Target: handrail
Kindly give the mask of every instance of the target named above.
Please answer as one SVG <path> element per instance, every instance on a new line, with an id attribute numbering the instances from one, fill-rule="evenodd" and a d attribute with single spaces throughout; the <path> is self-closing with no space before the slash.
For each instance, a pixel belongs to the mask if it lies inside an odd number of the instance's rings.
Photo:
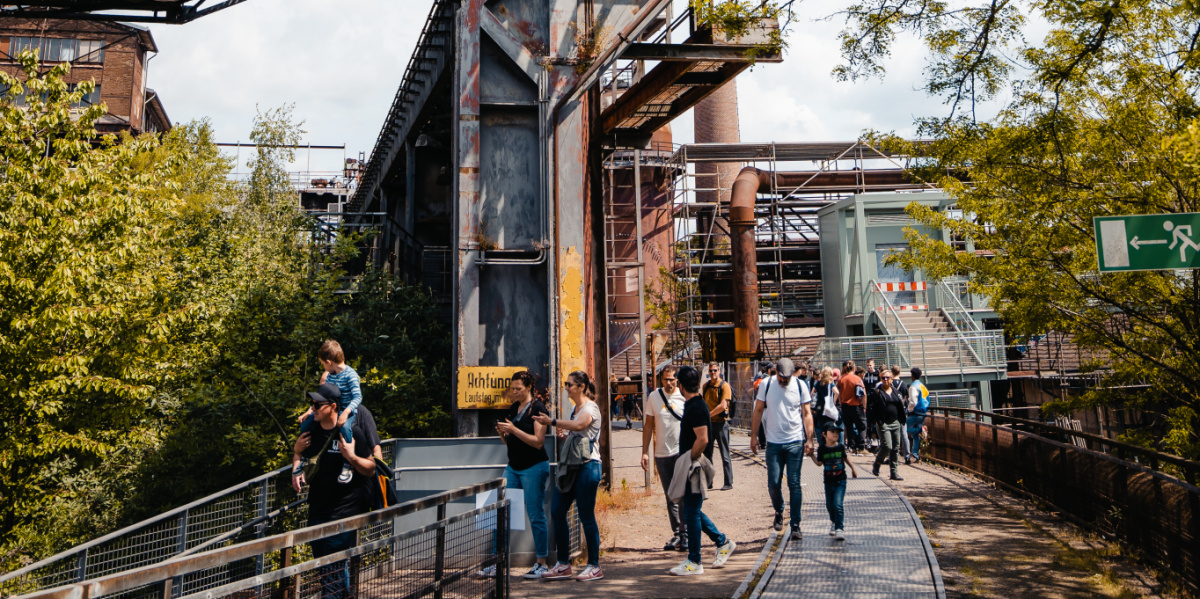
<path id="1" fill-rule="evenodd" d="M 355 531 L 369 525 L 387 521 L 459 499 L 492 490 L 499 490 L 497 499 L 502 500 L 506 482 L 503 477 L 395 505 L 391 507 L 331 522 L 308 527 L 191 556 L 178 556 L 159 563 L 90 580 L 23 595 L 20 599 L 76 599 L 114 594 L 172 578 L 285 549 L 338 534 Z"/>
<path id="2" fill-rule="evenodd" d="M 1118 457 L 1124 459 L 1125 453 L 1146 457 L 1149 461 L 1151 470 L 1162 472 L 1158 467 L 1160 463 L 1170 464 L 1178 468 L 1184 473 L 1185 479 L 1189 484 L 1195 485 L 1200 474 L 1200 463 L 1178 456 L 1115 440 L 1102 436 L 1057 426 L 1038 421 L 973 409 L 949 407 L 935 407 L 931 406 L 928 411 L 929 415 L 935 415 L 935 412 L 944 412 L 943 417 L 983 422 L 985 418 L 991 420 L 993 424 L 1006 424 L 1023 426 L 1065 436 L 1071 436 L 1111 447 L 1118 450 Z M 957 412 L 959 416 L 953 416 L 951 412 Z M 966 415 L 974 416 L 967 419 Z"/>
<path id="3" fill-rule="evenodd" d="M 956 309 L 956 313 L 961 313 L 964 321 L 970 323 L 971 330 L 980 331 L 981 329 L 962 304 L 955 293 L 953 293 L 941 282 L 935 284 L 941 309 L 946 312 L 949 318 L 949 310 L 946 310 L 947 299 L 952 303 L 952 307 Z"/>
<path id="4" fill-rule="evenodd" d="M 58 553 L 21 568 L 0 575 L 0 584 L 14 580 L 46 567 L 69 560 L 76 561 L 90 550 L 152 526 L 159 525 L 183 517 L 191 511 L 222 499 L 240 491 L 267 483 L 276 477 L 289 472 L 292 466 L 288 465 L 276 469 L 165 512 L 156 515 Z M 273 519 L 282 513 L 294 508 L 299 502 L 293 501 L 283 507 L 204 540 L 197 546 L 186 548 L 175 555 L 198 551 L 220 540 L 227 540 L 236 532 L 243 532 L 251 527 Z M 385 447 L 396 444 L 397 439 L 388 439 L 380 443 Z"/>
<path id="5" fill-rule="evenodd" d="M 948 333 L 941 332 L 912 334 L 826 338 L 821 341 L 812 359 L 814 364 L 840 363 L 848 359 L 858 360 L 877 356 L 878 352 L 872 353 L 871 347 L 881 347 L 890 352 L 894 350 L 900 354 L 900 361 L 919 366 L 924 370 L 941 370 L 930 363 L 926 349 L 930 343 L 944 342 L 975 343 L 986 349 L 983 354 L 989 359 L 979 361 L 978 368 L 1003 370 L 1006 364 L 1001 353 L 986 350 L 1003 347 L 1003 330 L 973 333 Z M 953 368 L 960 371 L 970 366 L 963 365 L 964 357 L 959 355 Z M 903 354 L 913 348 L 922 353 L 908 357 Z"/>
<path id="6" fill-rule="evenodd" d="M 879 284 L 875 279 L 871 279 L 867 284 L 867 291 L 864 292 L 862 303 L 864 310 L 864 324 L 866 320 L 866 308 L 868 304 L 867 299 L 870 297 L 877 297 L 882 300 L 886 308 L 885 313 L 891 314 L 903 335 L 907 335 L 910 333 L 904 325 L 891 301 L 879 290 Z M 883 320 L 884 327 L 887 328 L 887 321 Z M 873 306 L 869 313 L 875 313 Z M 898 334 L 889 330 L 888 334 Z"/>
<path id="7" fill-rule="evenodd" d="M 962 335 L 963 333 L 954 317 L 947 310 L 945 305 L 941 305 L 939 309 L 949 322 L 956 334 Z M 979 365 L 985 364 L 972 344 L 964 341 L 963 343 Z M 938 291 L 939 304 L 942 304 L 943 287 L 939 284 L 934 284 Z M 974 325 L 974 320 L 967 314 L 967 320 L 971 322 L 973 332 L 979 332 L 978 327 Z M 959 307 L 961 310 L 961 303 Z M 954 298 L 957 304 L 956 298 Z"/>

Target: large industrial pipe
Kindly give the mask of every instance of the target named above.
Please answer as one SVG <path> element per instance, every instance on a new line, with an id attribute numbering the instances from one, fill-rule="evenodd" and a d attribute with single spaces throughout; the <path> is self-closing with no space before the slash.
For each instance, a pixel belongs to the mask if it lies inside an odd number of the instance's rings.
<path id="1" fill-rule="evenodd" d="M 803 187 L 806 192 L 827 192 L 884 191 L 914 186 L 913 181 L 900 169 L 840 171 L 786 172 L 776 173 L 746 166 L 733 182 L 729 208 L 729 220 L 731 236 L 731 258 L 734 282 L 734 340 L 735 358 L 739 360 L 754 359 L 760 340 L 758 300 L 759 296 L 757 270 L 755 201 L 759 193 L 772 191 L 772 181 L 778 190 Z"/>

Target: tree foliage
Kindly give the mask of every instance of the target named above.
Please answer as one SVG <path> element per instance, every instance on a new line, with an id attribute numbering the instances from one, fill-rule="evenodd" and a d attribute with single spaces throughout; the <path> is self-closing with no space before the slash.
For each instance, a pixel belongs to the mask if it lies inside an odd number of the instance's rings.
<path id="1" fill-rule="evenodd" d="M 1200 84 L 1200 16 L 1195 3 L 1101 1 L 1097 2 L 938 2 L 926 0 L 873 0 L 856 4 L 846 12 L 849 26 L 843 35 L 844 64 L 836 73 L 849 78 L 879 74 L 895 36 L 905 31 L 921 34 L 931 53 L 926 89 L 954 106 L 1012 89 L 997 117 L 985 123 L 955 113 L 919 122 L 921 134 L 933 140 L 931 145 L 906 144 L 886 135 L 881 142 L 924 158 L 914 173 L 938 184 L 955 198 L 963 217 L 910 205 L 909 213 L 928 227 L 947 230 L 972 242 L 975 252 L 960 251 L 909 230 L 910 253 L 899 258 L 905 266 L 922 268 L 931 279 L 970 274 L 972 290 L 989 296 L 1013 336 L 1062 331 L 1110 359 L 1090 367 L 1108 369 L 1107 385 L 1088 394 L 1085 402 L 1126 402 L 1159 416 L 1158 448 L 1199 459 L 1200 369 L 1200 281 L 1195 270 L 1098 274 L 1092 218 L 1097 216 L 1200 211 L 1198 88 Z M 1041 40 L 1025 40 L 1031 21 L 1047 27 Z"/>
<path id="2" fill-rule="evenodd" d="M 260 145 L 245 184 L 229 179 L 233 164 L 218 152 L 207 121 L 178 126 L 162 137 L 98 137 L 94 125 L 105 106 L 74 108 L 91 83 L 71 90 L 63 80 L 65 63 L 40 73 L 34 54 L 22 53 L 25 80 L 0 74 L 0 159 L 0 259 L 0 350 L 6 358 L 0 377 L 0 511 L 0 565 L 6 570 L 275 468 L 287 461 L 307 390 L 316 385 L 320 371 L 314 352 L 324 338 L 338 339 L 362 377 L 365 404 L 373 410 L 383 435 L 444 435 L 448 430 L 448 337 L 438 329 L 436 311 L 426 291 L 404 286 L 385 273 L 369 270 L 348 290 L 343 263 L 357 257 L 359 237 L 339 233 L 333 244 L 315 244 L 287 177 L 288 154 L 302 133 L 287 107 L 259 113 L 252 136 Z M 24 92 L 24 106 L 13 101 Z"/>

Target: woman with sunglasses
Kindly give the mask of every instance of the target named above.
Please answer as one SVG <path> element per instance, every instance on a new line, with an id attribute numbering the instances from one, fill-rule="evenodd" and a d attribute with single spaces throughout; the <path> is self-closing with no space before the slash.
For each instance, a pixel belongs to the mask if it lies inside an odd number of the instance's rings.
<path id="1" fill-rule="evenodd" d="M 535 379 L 529 371 L 520 371 L 511 376 L 507 397 L 514 400 L 507 417 L 496 424 L 496 429 L 507 446 L 508 464 L 504 470 L 508 488 L 522 490 L 524 494 L 525 509 L 534 539 L 536 563 L 523 577 L 527 579 L 539 579 L 548 569 L 546 562 L 549 540 L 544 504 L 547 483 L 549 479 L 549 461 L 544 448 L 547 426 L 534 420 L 536 416 L 550 414 L 544 404 L 534 397 Z M 480 574 L 486 577 L 495 577 L 495 567 L 491 566 Z"/>
<path id="2" fill-rule="evenodd" d="M 570 530 L 567 520 L 567 514 L 572 502 L 576 504 L 588 551 L 588 565 L 576 579 L 582 581 L 598 580 L 604 578 L 599 563 L 599 530 L 595 515 L 595 502 L 601 475 L 600 453 L 598 442 L 602 422 L 600 410 L 594 400 L 596 389 L 588 374 L 582 371 L 576 371 L 569 374 L 563 385 L 575 407 L 570 419 L 555 419 L 542 413 L 533 417 L 537 423 L 556 427 L 556 435 L 560 440 L 573 436 L 586 438 L 590 444 L 590 457 L 580 470 L 570 490 L 563 492 L 555 484 L 551 510 L 558 563 L 542 575 L 542 580 L 564 580 L 572 577 L 570 558 Z"/>

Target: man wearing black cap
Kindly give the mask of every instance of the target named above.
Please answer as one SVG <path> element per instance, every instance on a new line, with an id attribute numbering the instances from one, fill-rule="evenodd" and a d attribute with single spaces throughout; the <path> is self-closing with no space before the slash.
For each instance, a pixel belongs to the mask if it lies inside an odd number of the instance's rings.
<path id="1" fill-rule="evenodd" d="M 306 483 L 310 485 L 309 494 L 308 525 L 312 526 L 365 513 L 369 508 L 369 477 L 375 473 L 375 464 L 372 458 L 373 443 L 361 424 L 362 420 L 357 418 L 352 428 L 352 441 L 346 444 L 339 439 L 338 406 L 341 394 L 337 386 L 327 382 L 309 394 L 316 425 L 300 436 L 294 447 L 293 468 L 293 487 L 298 493 Z M 315 558 L 352 548 L 355 537 L 354 530 L 315 541 L 310 544 Z M 328 596 L 348 592 L 345 564 L 331 566 L 331 570 L 322 576 L 323 595 Z M 306 480 L 300 464 L 302 458 L 317 459 L 319 467 L 311 480 Z"/>
<path id="2" fill-rule="evenodd" d="M 929 405 L 929 392 L 921 380 L 922 372 L 920 368 L 914 366 L 911 370 L 912 380 L 908 390 L 906 434 L 910 442 L 910 450 L 913 460 L 920 462 L 920 433 L 924 423 Z"/>

